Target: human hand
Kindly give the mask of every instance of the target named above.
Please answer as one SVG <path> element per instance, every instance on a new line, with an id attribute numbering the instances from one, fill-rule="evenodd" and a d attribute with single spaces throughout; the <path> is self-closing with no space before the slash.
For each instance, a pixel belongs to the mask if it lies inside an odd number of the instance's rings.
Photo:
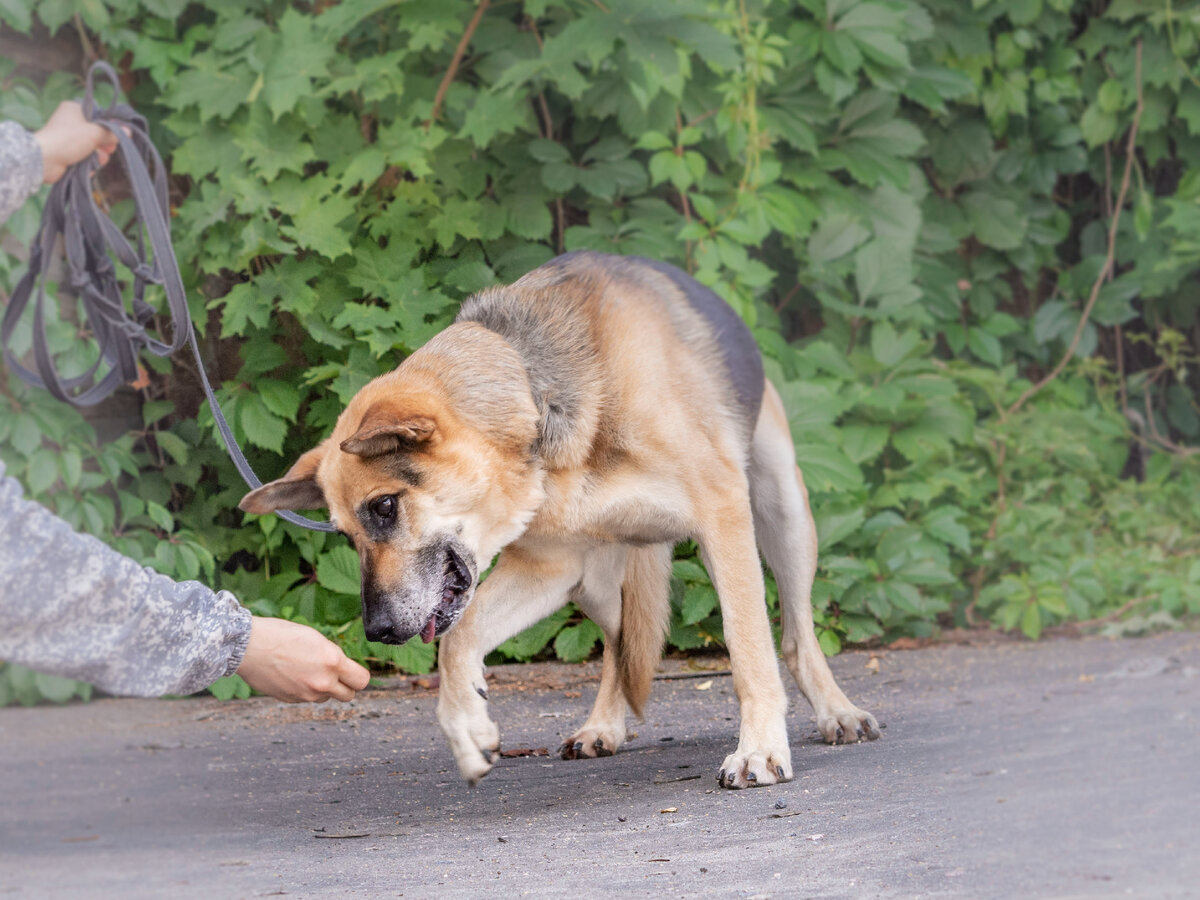
<path id="1" fill-rule="evenodd" d="M 331 697 L 343 701 L 352 700 L 356 692 L 367 687 L 370 675 L 366 669 L 346 657 L 339 647 L 312 628 L 282 619 L 254 616 L 246 652 L 237 673 L 255 690 L 286 702 L 324 702 Z"/>
<path id="2" fill-rule="evenodd" d="M 33 134 L 42 149 L 44 183 L 53 184 L 63 177 L 68 167 L 88 157 L 93 152 L 97 153 L 101 165 L 105 165 L 119 143 L 117 137 L 106 128 L 87 120 L 79 103 L 74 101 L 63 101 L 42 128 Z"/>

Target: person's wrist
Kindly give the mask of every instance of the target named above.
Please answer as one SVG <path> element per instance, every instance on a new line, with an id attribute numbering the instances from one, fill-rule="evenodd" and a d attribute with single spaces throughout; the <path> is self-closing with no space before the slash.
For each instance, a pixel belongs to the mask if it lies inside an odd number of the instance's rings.
<path id="1" fill-rule="evenodd" d="M 47 184 L 55 183 L 65 173 L 66 165 L 62 162 L 60 150 L 54 132 L 46 127 L 33 132 L 34 139 L 40 149 L 43 178 L 43 182 Z"/>

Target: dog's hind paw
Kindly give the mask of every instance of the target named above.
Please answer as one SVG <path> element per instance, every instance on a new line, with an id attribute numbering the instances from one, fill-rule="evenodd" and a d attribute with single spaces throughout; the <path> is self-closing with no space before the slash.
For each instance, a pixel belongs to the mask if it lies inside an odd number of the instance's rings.
<path id="1" fill-rule="evenodd" d="M 724 762 L 717 776 L 718 785 L 728 789 L 738 789 L 763 786 L 792 781 L 793 775 L 789 751 L 773 753 L 739 751 L 729 755 Z"/>
<path id="2" fill-rule="evenodd" d="M 832 707 L 819 713 L 817 719 L 817 728 L 826 742 L 832 744 L 842 744 L 855 743 L 864 740 L 874 741 L 882 736 L 876 718 L 870 713 L 860 709 L 846 701 L 844 705 Z"/>
<path id="3" fill-rule="evenodd" d="M 565 760 L 571 760 L 612 756 L 623 742 L 624 735 L 613 732 L 585 728 L 564 741 L 560 749 L 560 755 Z"/>

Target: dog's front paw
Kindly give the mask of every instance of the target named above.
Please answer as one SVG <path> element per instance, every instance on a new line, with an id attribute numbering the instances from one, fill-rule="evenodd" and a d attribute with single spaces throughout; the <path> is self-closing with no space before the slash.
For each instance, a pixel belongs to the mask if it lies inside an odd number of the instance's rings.
<path id="1" fill-rule="evenodd" d="M 469 784 L 474 785 L 490 772 L 499 757 L 500 739 L 498 726 L 485 713 L 472 718 L 446 715 L 439 709 L 438 717 L 439 723 L 449 743 L 461 775 Z"/>
<path id="2" fill-rule="evenodd" d="M 570 760 L 612 756 L 623 742 L 625 736 L 623 730 L 600 728 L 590 728 L 586 726 L 566 740 L 560 749 L 561 758 Z"/>
<path id="3" fill-rule="evenodd" d="M 865 739 L 873 741 L 882 736 L 876 718 L 869 712 L 859 709 L 843 697 L 840 702 L 833 703 L 822 709 L 817 711 L 817 727 L 826 742 L 833 744 L 842 743 L 855 743 Z"/>
<path id="4" fill-rule="evenodd" d="M 785 746 L 780 750 L 755 750 L 745 751 L 740 749 L 726 758 L 717 776 L 718 785 L 730 789 L 737 789 L 762 786 L 791 781 L 793 777 L 790 754 L 790 750 Z"/>

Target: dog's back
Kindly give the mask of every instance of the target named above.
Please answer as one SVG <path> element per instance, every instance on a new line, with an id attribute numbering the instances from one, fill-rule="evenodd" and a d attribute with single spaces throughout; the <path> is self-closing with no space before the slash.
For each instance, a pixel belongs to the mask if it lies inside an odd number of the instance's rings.
<path id="1" fill-rule="evenodd" d="M 652 260 L 579 251 L 559 256 L 508 286 L 489 289 L 465 301 L 457 321 L 477 323 L 503 336 L 523 358 L 543 421 L 540 451 L 547 459 L 582 463 L 571 447 L 593 449 L 596 437 L 619 440 L 619 427 L 603 421 L 607 409 L 618 405 L 627 419 L 632 396 L 646 399 L 660 411 L 671 401 L 683 402 L 710 421 L 727 419 L 739 443 L 748 446 L 762 402 L 764 379 L 762 359 L 752 334 L 731 307 L 715 293 L 675 267 Z"/>

